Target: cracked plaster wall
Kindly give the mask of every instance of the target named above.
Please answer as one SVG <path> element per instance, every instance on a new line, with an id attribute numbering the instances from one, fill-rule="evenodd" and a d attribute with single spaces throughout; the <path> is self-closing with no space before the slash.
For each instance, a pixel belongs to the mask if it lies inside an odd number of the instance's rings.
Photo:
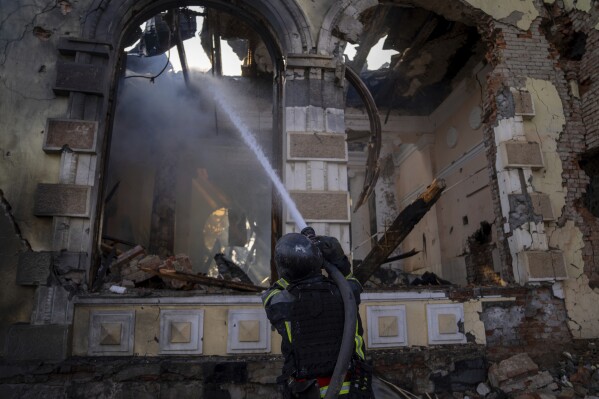
<path id="1" fill-rule="evenodd" d="M 548 230 L 549 246 L 559 248 L 564 251 L 566 267 L 567 267 L 568 279 L 559 284 L 563 284 L 563 294 L 568 315 L 568 325 L 575 339 L 596 338 L 599 330 L 599 308 L 597 304 L 599 300 L 599 289 L 592 289 L 589 285 L 589 278 L 584 272 L 584 265 L 582 256 L 584 244 L 582 234 L 572 221 L 567 221 L 563 227 L 559 228 L 555 227 Z"/>
<path id="2" fill-rule="evenodd" d="M 77 37 L 79 26 L 79 13 L 86 8 L 88 1 L 80 1 L 72 9 L 61 7 L 65 3 L 52 0 L 39 0 L 26 3 L 3 1 L 0 11 L 0 189 L 12 207 L 14 217 L 24 237 L 36 251 L 51 249 L 52 219 L 33 217 L 33 199 L 37 183 L 56 183 L 59 175 L 60 156 L 45 154 L 42 149 L 46 118 L 65 117 L 68 98 L 56 97 L 52 90 L 56 75 L 55 68 L 58 56 L 56 45 L 60 36 L 69 34 Z M 40 31 L 46 33 L 34 35 Z"/>
<path id="3" fill-rule="evenodd" d="M 9 207 L 0 196 L 0 272 L 2 276 L 0 280 L 0 357 L 4 354 L 5 349 L 4 344 L 6 335 L 10 325 L 16 323 L 29 322 L 33 305 L 34 289 L 36 288 L 30 287 L 15 286 L 15 282 L 17 278 L 17 268 L 19 256 L 19 252 L 27 250 L 27 245 L 21 238 L 15 228 L 14 221 L 9 211 Z"/>
<path id="4" fill-rule="evenodd" d="M 566 204 L 566 193 L 562 183 L 562 163 L 557 152 L 557 143 L 562 132 L 565 121 L 563 106 L 556 88 L 551 82 L 528 78 L 526 82 L 526 88 L 534 98 L 536 116 L 529 122 L 525 122 L 525 133 L 530 140 L 534 140 L 536 135 L 540 141 L 546 167 L 539 171 L 532 171 L 533 179 L 532 184 L 535 190 L 548 194 L 555 215 L 559 218 L 563 208 Z M 595 338 L 599 329 L 599 308 L 595 305 L 599 299 L 599 290 L 594 290 L 589 287 L 589 279 L 584 273 L 584 264 L 582 256 L 582 250 L 584 246 L 582 231 L 570 220 L 563 226 L 553 223 L 546 223 L 546 232 L 548 239 L 549 248 L 559 249 L 563 251 L 566 261 L 568 275 L 569 279 L 563 282 L 563 286 L 566 308 L 568 315 L 568 325 L 575 338 Z"/>
<path id="5" fill-rule="evenodd" d="M 480 316 L 483 311 L 482 304 L 484 300 L 471 300 L 463 303 L 464 309 L 464 319 L 465 333 L 467 336 L 474 337 L 474 343 L 483 345 L 486 344 L 486 334 L 485 323 L 482 321 Z"/>
<path id="6" fill-rule="evenodd" d="M 549 195 L 553 211 L 556 216 L 560 215 L 562 209 L 566 203 L 566 193 L 562 183 L 562 175 L 563 171 L 562 162 L 557 151 L 557 143 L 565 125 L 564 108 L 556 88 L 551 82 L 537 79 L 526 78 L 526 88 L 531 94 L 535 107 L 535 116 L 532 120 L 524 122 L 525 134 L 528 140 L 540 142 L 546 168 L 536 171 L 532 171 L 533 180 L 532 185 L 536 191 Z"/>

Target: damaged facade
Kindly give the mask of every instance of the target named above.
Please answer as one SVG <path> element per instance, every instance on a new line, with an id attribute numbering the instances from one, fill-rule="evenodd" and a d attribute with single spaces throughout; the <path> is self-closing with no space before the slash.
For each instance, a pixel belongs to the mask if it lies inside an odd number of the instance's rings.
<path id="1" fill-rule="evenodd" d="M 108 384 L 121 395 L 136 389 L 174 393 L 193 388 L 208 397 L 277 397 L 274 381 L 279 368 L 261 369 L 264 360 L 279 359 L 279 336 L 271 331 L 257 294 L 277 277 L 270 258 L 276 238 L 297 228 L 288 208 L 239 132 L 240 123 L 249 130 L 310 227 L 339 239 L 365 285 L 361 308 L 367 346 L 377 372 L 389 381 L 417 393 L 475 390 L 481 381 L 510 394 L 541 388 L 555 392 L 571 387 L 559 378 L 575 375 L 590 395 L 598 392 L 584 366 L 598 361 L 588 342 L 599 338 L 599 112 L 597 70 L 599 61 L 599 1 L 534 0 L 516 1 L 465 0 L 221 1 L 82 0 L 3 4 L 0 10 L 0 268 L 3 272 L 0 333 L 4 366 L 0 389 L 8 398 L 52 384 L 52 395 L 86 396 L 84 386 L 101 395 Z M 529 366 L 511 380 L 499 372 L 526 351 L 530 357 L 512 362 Z M 48 376 L 27 389 L 27 373 Z M 52 366 L 34 372 L 26 362 L 41 361 Z M 201 57 L 208 61 L 206 71 L 194 66 Z M 571 351 L 576 359 L 561 359 L 561 351 Z M 85 373 L 103 376 L 92 384 Z M 565 362 L 564 373 L 553 366 Z M 239 72 L 226 72 L 233 63 Z"/>

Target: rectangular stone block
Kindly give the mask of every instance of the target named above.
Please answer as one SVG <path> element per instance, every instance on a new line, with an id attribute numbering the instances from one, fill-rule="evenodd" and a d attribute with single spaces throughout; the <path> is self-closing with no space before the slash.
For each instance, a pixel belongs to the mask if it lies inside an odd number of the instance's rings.
<path id="1" fill-rule="evenodd" d="M 238 327 L 238 338 L 239 342 L 259 342 L 260 338 L 260 320 L 240 320 Z"/>
<path id="2" fill-rule="evenodd" d="M 159 345 L 161 354 L 201 354 L 203 349 L 204 319 L 204 310 L 160 310 L 160 336 Z"/>
<path id="3" fill-rule="evenodd" d="M 551 279 L 554 277 L 551 256 L 549 252 L 537 251 L 527 251 L 525 254 L 525 258 L 527 262 L 529 277 L 533 279 Z"/>
<path id="4" fill-rule="evenodd" d="M 514 99 L 515 107 L 515 115 L 521 116 L 525 119 L 532 119 L 535 115 L 535 109 L 533 100 L 531 94 L 526 90 L 520 90 L 511 88 L 511 91 Z"/>
<path id="5" fill-rule="evenodd" d="M 287 68 L 315 68 L 336 69 L 336 62 L 332 56 L 327 56 L 312 54 L 288 54 L 287 61 Z"/>
<path id="6" fill-rule="evenodd" d="M 564 254 L 560 251 L 524 251 L 520 253 L 521 258 L 527 271 L 527 280 L 534 281 L 547 281 L 563 279 L 567 278 Z"/>
<path id="7" fill-rule="evenodd" d="M 89 217 L 89 207 L 91 186 L 64 184 L 48 184 L 40 183 L 37 187 L 35 195 L 34 208 L 34 214 L 37 216 L 56 216 L 85 217 Z"/>
<path id="8" fill-rule="evenodd" d="M 104 67 L 96 65 L 71 62 L 61 62 L 57 64 L 57 73 L 56 82 L 54 88 L 54 92 L 58 95 L 67 95 L 72 91 L 92 94 L 103 95 L 106 89 L 105 84 L 105 78 L 106 72 Z"/>
<path id="9" fill-rule="evenodd" d="M 67 36 L 63 36 L 59 38 L 58 47 L 59 52 L 64 55 L 73 55 L 77 52 L 82 52 L 102 56 L 108 58 L 113 48 L 110 43 L 100 42 L 87 39 L 84 39 Z"/>
<path id="10" fill-rule="evenodd" d="M 27 251 L 19 254 L 19 260 L 17 272 L 17 284 L 22 285 L 46 285 L 52 261 L 52 252 L 39 252 Z"/>
<path id="11" fill-rule="evenodd" d="M 10 327 L 7 334 L 6 343 L 6 358 L 13 360 L 50 360 L 54 361 L 63 360 L 68 356 L 70 346 L 70 327 L 67 325 L 40 325 L 18 324 Z"/>
<path id="12" fill-rule="evenodd" d="M 498 148 L 498 152 L 501 157 L 504 168 L 513 168 L 528 167 L 535 169 L 544 167 L 543 157 L 539 143 L 534 142 L 512 141 L 501 142 Z"/>
<path id="13" fill-rule="evenodd" d="M 367 344 L 369 348 L 385 348 L 405 346 L 408 344 L 406 314 L 405 305 L 385 305 L 383 306 L 366 306 L 366 318 L 368 335 L 367 336 L 368 340 Z"/>
<path id="14" fill-rule="evenodd" d="M 90 314 L 90 318 L 88 344 L 88 355 L 95 356 L 128 356 L 133 355 L 135 320 L 135 310 L 93 310 Z"/>
<path id="15" fill-rule="evenodd" d="M 349 222 L 349 198 L 347 192 L 315 191 L 292 191 L 290 194 L 296 205 L 299 211 L 306 221 L 326 221 Z M 291 222 L 292 218 L 288 215 L 287 219 Z"/>
<path id="16" fill-rule="evenodd" d="M 499 387 L 513 379 L 527 377 L 538 372 L 538 367 L 526 352 L 521 354 L 518 354 L 493 365 L 489 368 L 488 375 L 491 385 L 495 387 Z"/>
<path id="17" fill-rule="evenodd" d="M 345 136 L 341 134 L 313 133 L 308 132 L 299 132 L 295 133 L 289 133 L 288 148 L 288 156 L 289 160 L 308 159 L 343 160 L 347 159 Z"/>
<path id="18" fill-rule="evenodd" d="M 455 334 L 459 332 L 457 323 L 456 314 L 438 314 L 438 330 L 439 334 Z"/>
<path id="19" fill-rule="evenodd" d="M 560 279 L 567 279 L 568 278 L 565 262 L 565 258 L 563 252 L 559 251 L 551 251 L 551 257 L 554 273 L 555 278 L 559 280 Z"/>
<path id="20" fill-rule="evenodd" d="M 325 129 L 327 132 L 340 133 L 346 134 L 345 120 L 344 109 L 327 108 L 325 112 Z"/>
<path id="21" fill-rule="evenodd" d="M 35 304 L 31 319 L 31 323 L 35 325 L 56 324 L 70 324 L 72 320 L 74 308 L 73 303 L 69 298 L 69 292 L 61 286 L 47 286 L 41 285 L 37 287 L 34 298 Z"/>
<path id="22" fill-rule="evenodd" d="M 263 309 L 255 308 L 257 309 L 230 309 L 228 312 L 228 318 L 227 353 L 231 354 L 240 353 L 268 353 L 271 349 L 270 339 L 271 337 L 270 324 Z"/>
<path id="23" fill-rule="evenodd" d="M 530 196 L 532 201 L 534 212 L 537 214 L 542 215 L 544 221 L 550 221 L 555 220 L 555 216 L 552 208 L 550 198 L 547 194 L 539 193 L 531 193 Z"/>
<path id="24" fill-rule="evenodd" d="M 56 152 L 60 152 L 64 146 L 68 146 L 73 152 L 96 153 L 96 141 L 98 126 L 98 122 L 94 121 L 90 121 L 69 119 L 48 119 L 45 132 L 45 137 L 43 149 L 49 153 Z"/>
<path id="25" fill-rule="evenodd" d="M 378 331 L 380 337 L 397 337 L 399 334 L 399 324 L 397 316 L 382 316 L 378 318 Z"/>
<path id="26" fill-rule="evenodd" d="M 464 331 L 464 311 L 463 304 L 459 303 L 454 303 L 450 304 L 427 304 L 426 308 L 428 332 L 428 343 L 432 345 L 443 344 L 451 344 L 466 343 L 467 341 Z"/>

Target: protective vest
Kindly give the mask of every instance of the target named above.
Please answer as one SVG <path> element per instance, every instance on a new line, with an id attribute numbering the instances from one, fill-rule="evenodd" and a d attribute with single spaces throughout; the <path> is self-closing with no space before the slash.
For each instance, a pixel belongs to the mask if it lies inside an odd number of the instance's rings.
<path id="1" fill-rule="evenodd" d="M 286 326 L 289 340 L 291 344 L 295 364 L 296 378 L 307 379 L 332 375 L 339 352 L 343 330 L 344 316 L 343 302 L 339 294 L 336 285 L 330 281 L 318 281 L 309 283 L 299 283 L 286 288 L 297 299 L 292 303 L 290 319 Z"/>

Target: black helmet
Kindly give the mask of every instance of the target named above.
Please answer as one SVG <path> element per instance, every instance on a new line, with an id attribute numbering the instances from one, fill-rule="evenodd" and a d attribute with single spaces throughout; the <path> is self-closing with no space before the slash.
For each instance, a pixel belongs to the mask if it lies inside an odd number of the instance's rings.
<path id="1" fill-rule="evenodd" d="M 299 279 L 320 273 L 323 261 L 321 253 L 317 246 L 312 243 L 310 239 L 303 235 L 298 233 L 289 233 L 280 238 L 275 247 L 275 259 L 278 275 L 288 281 L 300 280 Z"/>

